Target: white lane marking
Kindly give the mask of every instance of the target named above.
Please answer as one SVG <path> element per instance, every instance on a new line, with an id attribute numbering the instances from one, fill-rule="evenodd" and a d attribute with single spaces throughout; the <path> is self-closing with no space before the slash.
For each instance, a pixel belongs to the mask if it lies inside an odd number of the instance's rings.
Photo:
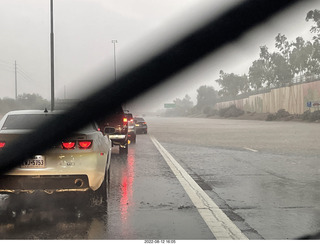
<path id="1" fill-rule="evenodd" d="M 258 152 L 258 150 L 253 149 L 245 147 L 244 148 L 244 149 L 254 152 Z"/>
<path id="2" fill-rule="evenodd" d="M 170 154 L 166 150 L 152 135 L 150 137 L 154 144 L 161 154 L 181 184 L 188 195 L 213 234 L 218 240 L 249 240 L 241 231 L 212 200 L 200 187 Z"/>

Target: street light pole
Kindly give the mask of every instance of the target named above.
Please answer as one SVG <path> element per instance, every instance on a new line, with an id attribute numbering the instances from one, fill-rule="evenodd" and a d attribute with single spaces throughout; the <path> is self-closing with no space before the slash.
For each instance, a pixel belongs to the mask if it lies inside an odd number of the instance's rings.
<path id="1" fill-rule="evenodd" d="M 115 75 L 114 73 L 115 77 L 115 82 L 117 80 L 116 69 L 116 46 L 117 40 L 112 40 L 112 42 L 114 45 L 114 71 Z"/>
<path id="2" fill-rule="evenodd" d="M 55 110 L 54 109 L 54 41 L 53 24 L 53 0 L 50 0 L 50 6 L 51 24 L 50 41 L 51 59 L 51 111 Z"/>

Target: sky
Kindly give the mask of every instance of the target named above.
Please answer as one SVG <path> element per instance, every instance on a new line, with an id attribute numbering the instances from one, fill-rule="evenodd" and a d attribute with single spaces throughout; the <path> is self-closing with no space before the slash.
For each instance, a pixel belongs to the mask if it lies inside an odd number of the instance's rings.
<path id="1" fill-rule="evenodd" d="M 55 77 L 55 98 L 79 98 L 99 88 L 102 84 L 96 81 L 97 74 L 102 75 L 111 81 L 114 76 L 114 54 L 116 57 L 116 66 L 118 75 L 124 71 L 142 61 L 151 54 L 155 53 L 199 25 L 207 19 L 218 15 L 226 9 L 240 2 L 239 0 L 98 0 L 54 0 Z M 36 93 L 49 100 L 51 92 L 50 82 L 50 0 L 0 0 L 0 98 L 8 97 L 15 98 L 15 77 L 17 77 L 17 94 L 30 93 Z M 176 98 L 183 98 L 187 93 L 196 104 L 196 90 L 202 85 L 213 86 L 216 90 L 220 89 L 215 80 L 219 78 L 219 71 L 240 74 L 248 73 L 249 68 L 253 61 L 259 57 L 259 46 L 267 45 L 271 51 L 274 47 L 275 36 L 279 33 L 285 34 L 291 42 L 298 36 L 302 36 L 306 39 L 312 39 L 309 31 L 311 24 L 305 21 L 306 13 L 310 10 L 318 8 L 320 1 L 308 0 L 290 9 L 280 16 L 249 33 L 239 40 L 227 46 L 185 72 L 174 77 L 170 84 L 159 88 L 128 105 L 132 110 L 141 111 L 149 110 L 163 107 L 164 103 L 172 102 Z M 116 46 L 110 41 L 117 40 Z M 17 76 L 15 76 L 15 61 L 16 65 Z"/>

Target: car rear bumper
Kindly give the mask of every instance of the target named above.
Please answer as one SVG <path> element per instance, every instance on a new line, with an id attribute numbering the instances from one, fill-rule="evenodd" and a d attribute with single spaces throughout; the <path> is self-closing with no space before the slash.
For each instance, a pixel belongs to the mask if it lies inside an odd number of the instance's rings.
<path id="1" fill-rule="evenodd" d="M 147 130 L 147 127 L 137 127 L 136 130 L 137 133 L 144 132 L 148 131 Z"/>
<path id="2" fill-rule="evenodd" d="M 86 191 L 90 190 L 88 177 L 85 175 L 35 175 L 31 176 L 21 175 L 4 175 L 0 177 L 0 193 L 22 193 L 20 192 L 32 193 L 36 191 L 44 192 L 50 194 L 56 192 L 73 192 Z"/>
<path id="3" fill-rule="evenodd" d="M 109 135 L 109 138 L 112 140 L 124 140 L 126 137 L 126 135 Z"/>
<path id="4" fill-rule="evenodd" d="M 111 138 L 112 144 L 113 145 L 122 145 L 126 144 L 128 139 L 128 135 L 126 134 L 127 135 L 119 134 L 115 135 L 113 134 L 114 135 L 109 135 L 110 140 Z"/>
<path id="5" fill-rule="evenodd" d="M 59 191 L 85 191 L 89 188 L 94 191 L 98 189 L 102 183 L 104 179 L 108 165 L 107 166 L 108 156 L 104 153 L 100 154 L 92 153 L 73 154 L 72 151 L 68 151 L 63 154 L 58 154 L 52 153 L 45 156 L 46 163 L 44 168 L 22 168 L 18 167 L 4 175 L 0 177 L 0 179 L 8 179 L 13 178 L 25 183 L 18 185 L 13 182 L 15 181 L 6 181 L 6 185 L 2 186 L 2 180 L 0 180 L 0 192 L 9 192 L 12 190 L 19 193 L 19 186 L 22 191 L 45 190 L 58 192 Z M 86 183 L 81 187 L 76 187 L 75 182 L 77 176 L 81 176 L 81 178 Z M 39 184 L 39 186 L 35 186 L 32 184 Z M 24 187 L 26 183 L 29 187 Z M 14 187 L 11 186 L 12 183 Z"/>

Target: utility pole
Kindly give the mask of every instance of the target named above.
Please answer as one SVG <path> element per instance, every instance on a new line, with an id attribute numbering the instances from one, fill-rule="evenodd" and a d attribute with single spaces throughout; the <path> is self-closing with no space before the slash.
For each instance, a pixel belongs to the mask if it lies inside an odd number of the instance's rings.
<path id="1" fill-rule="evenodd" d="M 54 109 L 54 41 L 53 24 L 53 0 L 50 0 L 50 6 L 51 24 L 50 41 L 51 59 L 51 111 L 55 110 Z"/>
<path id="2" fill-rule="evenodd" d="M 116 46 L 117 40 L 112 40 L 112 42 L 114 45 L 114 71 L 115 75 L 114 73 L 115 78 L 115 82 L 117 80 L 116 69 Z"/>
<path id="3" fill-rule="evenodd" d="M 17 65 L 15 60 L 15 98 L 17 101 Z"/>

